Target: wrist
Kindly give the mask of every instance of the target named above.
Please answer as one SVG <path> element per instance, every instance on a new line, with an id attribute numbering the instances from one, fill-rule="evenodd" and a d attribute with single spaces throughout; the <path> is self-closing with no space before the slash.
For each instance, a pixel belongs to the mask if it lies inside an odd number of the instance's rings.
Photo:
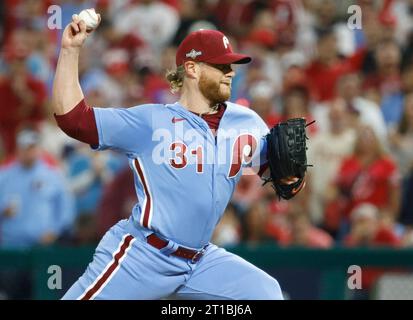
<path id="1" fill-rule="evenodd" d="M 79 55 L 81 47 L 68 47 L 62 46 L 61 49 L 61 54 L 66 55 Z"/>

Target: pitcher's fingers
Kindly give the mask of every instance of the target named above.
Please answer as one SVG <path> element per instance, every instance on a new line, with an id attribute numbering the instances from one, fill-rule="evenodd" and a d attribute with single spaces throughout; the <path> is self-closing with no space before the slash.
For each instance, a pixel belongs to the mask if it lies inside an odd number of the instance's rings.
<path id="1" fill-rule="evenodd" d="M 86 33 L 86 25 L 85 21 L 81 20 L 80 21 L 78 24 L 80 28 L 80 30 L 82 33 Z"/>
<path id="2" fill-rule="evenodd" d="M 77 14 L 73 14 L 72 17 L 72 21 L 76 23 L 79 23 L 80 19 L 78 15 Z"/>
<path id="3" fill-rule="evenodd" d="M 80 30 L 78 24 L 74 22 L 71 22 L 70 25 L 72 29 L 75 33 L 76 34 L 80 32 Z"/>

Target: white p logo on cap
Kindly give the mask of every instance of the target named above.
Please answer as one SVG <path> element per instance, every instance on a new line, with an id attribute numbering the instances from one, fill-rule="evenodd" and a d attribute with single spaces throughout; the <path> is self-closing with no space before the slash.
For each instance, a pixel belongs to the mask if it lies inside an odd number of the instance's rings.
<path id="1" fill-rule="evenodd" d="M 227 49 L 229 44 L 229 41 L 227 37 L 225 36 L 224 35 L 222 40 L 223 40 L 224 47 Z"/>

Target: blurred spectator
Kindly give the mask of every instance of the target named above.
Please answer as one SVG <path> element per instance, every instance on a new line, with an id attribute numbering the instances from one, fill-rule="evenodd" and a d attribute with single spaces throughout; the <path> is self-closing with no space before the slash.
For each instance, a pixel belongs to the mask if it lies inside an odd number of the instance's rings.
<path id="1" fill-rule="evenodd" d="M 16 132 L 23 124 L 40 122 L 43 118 L 43 109 L 47 96 L 46 88 L 44 84 L 31 76 L 28 72 L 25 61 L 28 53 L 25 48 L 9 47 L 5 53 L 5 58 L 8 63 L 8 69 L 3 77 L 0 76 L 0 100 L 2 104 L 0 108 L 0 131 L 5 147 L 6 153 L 11 154 L 15 151 Z"/>
<path id="2" fill-rule="evenodd" d="M 381 222 L 381 219 L 379 215 L 379 210 L 374 205 L 365 203 L 354 208 L 350 214 L 351 222 L 350 232 L 344 237 L 344 244 L 347 246 L 381 246 L 385 245 L 392 246 L 397 246 L 400 244 L 400 240 L 395 232 L 390 228 Z"/>
<path id="3" fill-rule="evenodd" d="M 305 71 L 303 67 L 304 65 L 304 61 L 301 54 L 295 54 L 295 52 L 291 52 L 293 53 L 283 55 L 281 62 L 283 69 L 283 77 L 282 92 L 284 93 L 290 91 L 291 88 L 300 87 L 309 92 L 309 87 L 308 80 L 306 77 Z M 306 94 L 311 102 L 308 92 Z"/>
<path id="4" fill-rule="evenodd" d="M 325 132 L 321 132 L 316 135 L 309 141 L 308 158 L 308 163 L 315 165 L 308 172 L 308 183 L 311 190 L 311 202 L 310 209 L 312 221 L 320 225 L 323 220 L 324 208 L 327 200 L 326 198 L 327 190 L 336 176 L 341 163 L 343 159 L 349 156 L 354 148 L 356 134 L 355 130 L 349 127 L 350 116 L 347 110 L 344 99 L 337 99 L 332 102 L 328 112 L 328 122 L 329 126 Z"/>
<path id="5" fill-rule="evenodd" d="M 70 231 L 74 218 L 73 198 L 67 189 L 63 178 L 57 169 L 50 167 L 40 159 L 39 140 L 37 133 L 25 130 L 19 133 L 17 140 L 18 152 L 18 159 L 4 168 L 0 172 L 0 209 L 1 237 L 0 246 L 4 248 L 29 248 L 36 245 L 47 245 L 51 244 L 66 231 Z"/>
<path id="6" fill-rule="evenodd" d="M 347 23 L 348 22 L 341 18 L 343 11 L 346 15 L 348 6 L 343 2 L 338 2 L 334 0 L 322 0 L 320 1 L 315 1 L 314 7 L 315 17 L 315 22 L 312 30 L 318 31 L 316 30 L 328 29 L 332 30 L 337 40 L 337 53 L 343 56 L 350 56 L 357 50 L 356 45 L 354 31 L 348 27 Z M 343 6 L 345 10 L 342 10 Z"/>
<path id="7" fill-rule="evenodd" d="M 349 119 L 348 125 L 356 129 L 360 125 L 368 125 L 374 130 L 382 145 L 386 150 L 388 144 L 387 129 L 380 107 L 374 102 L 365 98 L 361 94 L 361 78 L 359 74 L 355 73 L 343 75 L 339 80 L 337 86 L 339 99 L 345 104 Z M 328 115 L 330 104 L 325 103 L 323 104 L 319 104 L 313 109 L 314 115 L 319 125 L 321 131 L 326 131 L 329 124 Z"/>
<path id="8" fill-rule="evenodd" d="M 413 202 L 413 168 L 408 174 L 406 177 L 405 175 L 403 180 L 402 195 L 402 200 L 400 212 L 400 216 L 399 221 L 404 224 L 411 227 L 413 226 L 413 214 L 412 210 Z"/>
<path id="9" fill-rule="evenodd" d="M 250 209 L 252 205 L 258 201 L 260 201 L 264 194 L 263 190 L 261 187 L 262 183 L 263 183 L 261 179 L 258 175 L 251 172 L 251 173 L 242 175 L 239 182 L 236 187 L 232 198 L 231 202 L 241 214 L 243 214 Z"/>
<path id="10" fill-rule="evenodd" d="M 179 22 L 179 17 L 175 9 L 168 5 L 158 0 L 142 0 L 138 2 L 132 2 L 120 10 L 115 16 L 114 20 L 116 30 L 125 34 L 136 34 L 139 38 L 144 40 L 152 49 L 155 56 L 160 54 L 163 48 L 169 44 L 177 30 Z"/>
<path id="11" fill-rule="evenodd" d="M 263 231 L 262 230 L 261 240 L 270 239 L 282 246 L 298 246 L 318 248 L 328 248 L 333 246 L 334 242 L 332 237 L 327 232 L 316 226 L 311 222 L 310 215 L 307 211 L 306 205 L 303 205 L 302 199 L 296 199 L 288 201 L 280 201 L 275 199 L 273 190 L 268 189 L 268 197 L 262 206 L 256 206 L 256 209 L 261 208 L 263 217 L 261 222 Z M 260 216 L 256 216 L 254 221 L 261 221 L 257 219 Z"/>
<path id="12" fill-rule="evenodd" d="M 290 49 L 294 47 L 296 39 L 297 23 L 297 18 L 296 14 L 297 6 L 294 1 L 280 0 L 273 0 L 269 2 L 269 8 L 271 9 L 275 26 L 274 30 L 277 35 L 278 39 L 278 44 L 286 48 Z"/>
<path id="13" fill-rule="evenodd" d="M 230 246 L 239 244 L 241 239 L 241 230 L 240 223 L 236 215 L 236 210 L 230 203 L 227 207 L 223 215 L 214 232 L 212 239 L 213 243 L 219 246 Z"/>
<path id="14" fill-rule="evenodd" d="M 405 231 L 401 240 L 402 246 L 405 247 L 413 247 L 413 229 L 410 225 L 409 227 L 407 227 Z"/>
<path id="15" fill-rule="evenodd" d="M 297 118 L 304 117 L 308 123 L 313 122 L 314 118 L 311 112 L 309 104 L 310 104 L 310 100 L 309 93 L 306 87 L 300 86 L 296 86 L 291 88 L 286 92 L 284 93 L 283 100 L 282 115 L 282 119 L 285 120 L 292 118 Z M 311 135 L 316 133 L 318 129 L 317 123 L 308 127 L 308 133 Z"/>
<path id="16" fill-rule="evenodd" d="M 173 39 L 172 44 L 177 47 L 180 44 L 187 34 L 193 31 L 201 29 L 218 29 L 219 24 L 216 17 L 212 14 L 212 7 L 210 1 L 198 0 L 180 0 L 180 21 L 179 26 Z"/>
<path id="17" fill-rule="evenodd" d="M 217 1 L 216 5 L 213 11 L 214 14 L 218 20 L 220 25 L 223 31 L 233 35 L 238 36 L 244 34 L 252 22 L 255 13 L 264 7 L 259 3 L 261 2 L 257 0 L 255 4 L 253 0 L 237 1 L 239 0 L 223 0 L 221 1 Z"/>
<path id="18" fill-rule="evenodd" d="M 402 183 L 402 202 L 400 216 L 400 222 L 410 225 L 413 225 L 413 213 L 412 215 L 413 197 L 413 93 L 406 95 L 404 101 L 404 112 L 397 128 L 391 131 L 390 139 L 391 151 L 398 163 L 401 175 L 403 178 Z"/>
<path id="19" fill-rule="evenodd" d="M 297 1 L 295 6 L 296 10 L 295 12 L 297 29 L 296 36 L 296 47 L 297 51 L 301 52 L 305 52 L 309 59 L 311 60 L 315 53 L 316 39 L 315 27 L 316 23 L 316 14 L 317 10 L 316 5 L 317 5 L 316 1 L 310 0 L 303 0 L 301 1 Z"/>
<path id="20" fill-rule="evenodd" d="M 387 40 L 380 43 L 376 48 L 374 57 L 375 59 L 376 67 L 373 72 L 366 76 L 363 86 L 367 97 L 377 102 L 380 106 L 387 126 L 391 126 L 396 125 L 399 121 L 401 116 L 403 99 L 400 69 L 401 65 L 401 54 L 400 49 L 393 40 Z"/>
<path id="21" fill-rule="evenodd" d="M 68 241 L 68 244 L 73 246 L 73 245 L 77 246 L 88 245 L 96 245 L 100 238 L 98 238 L 96 216 L 88 214 L 81 214 L 77 216 L 74 224 L 73 229 L 71 236 L 64 240 Z M 64 241 L 63 244 L 67 244 Z"/>
<path id="22" fill-rule="evenodd" d="M 5 2 L 0 2 L 0 44 L 2 47 L 3 43 L 4 37 L 4 32 L 5 12 L 6 7 Z"/>
<path id="23" fill-rule="evenodd" d="M 2 139 L 1 138 L 0 136 L 0 167 L 3 163 L 5 158 L 6 157 L 4 148 Z"/>
<path id="24" fill-rule="evenodd" d="M 402 69 L 402 77 L 401 82 L 402 80 L 402 86 L 403 94 L 405 95 L 411 93 L 413 93 L 413 64 L 407 64 L 409 65 L 405 65 Z"/>
<path id="25" fill-rule="evenodd" d="M 273 89 L 275 94 L 279 94 L 282 88 L 282 71 L 280 63 L 281 54 L 275 50 L 277 42 L 277 36 L 275 32 L 275 26 L 273 14 L 269 9 L 259 11 L 255 16 L 248 33 L 239 41 L 244 50 L 254 57 L 252 64 L 246 69 L 245 79 L 242 79 L 242 85 L 244 89 L 245 96 L 247 96 L 251 87 L 256 85 L 259 81 L 260 83 L 267 82 Z"/>
<path id="26" fill-rule="evenodd" d="M 268 201 L 258 201 L 251 204 L 251 206 L 244 216 L 243 215 L 241 221 L 243 226 L 242 235 L 242 240 L 255 245 L 266 240 L 267 237 L 265 232 L 266 222 L 268 218 L 268 210 L 267 212 Z M 271 190 L 273 193 L 275 192 Z"/>
<path id="27" fill-rule="evenodd" d="M 257 241 L 270 240 L 275 241 L 279 244 L 288 242 L 291 236 L 290 229 L 291 222 L 289 218 L 291 215 L 298 211 L 308 212 L 308 203 L 307 186 L 299 195 L 288 201 L 279 198 L 274 191 L 270 184 L 265 184 L 263 189 L 264 193 L 260 201 L 253 204 L 250 211 L 247 216 L 247 224 L 249 232 L 247 239 Z"/>
<path id="28" fill-rule="evenodd" d="M 409 0 L 408 1 L 400 0 L 394 1 L 394 5 L 390 8 L 391 12 L 395 17 L 397 22 L 396 29 L 394 36 L 397 41 L 397 43 L 403 47 L 405 47 L 407 43 L 409 34 L 413 31 L 413 2 Z"/>
<path id="29" fill-rule="evenodd" d="M 19 28 L 26 28 L 27 36 L 23 39 L 18 40 L 19 44 L 16 45 L 23 45 L 23 43 L 28 46 L 30 50 L 30 54 L 27 59 L 27 65 L 29 69 L 34 76 L 48 85 L 49 89 L 51 89 L 53 77 L 53 67 L 54 59 L 53 54 L 55 53 L 59 30 L 48 28 L 47 24 L 49 16 L 47 14 L 47 8 L 50 4 L 49 1 L 44 0 L 40 1 L 34 0 L 27 0 L 23 1 L 18 1 L 19 5 L 16 9 L 17 25 L 18 27 L 12 32 L 12 36 Z"/>
<path id="30" fill-rule="evenodd" d="M 280 122 L 281 118 L 276 112 L 275 104 L 274 103 L 275 97 L 275 93 L 273 88 L 268 81 L 259 81 L 250 88 L 249 95 L 251 99 L 251 105 L 254 111 L 256 111 L 260 117 L 264 120 L 269 127 L 272 127 L 279 122 Z"/>
<path id="31" fill-rule="evenodd" d="M 347 58 L 340 58 L 337 51 L 337 39 L 332 29 L 319 30 L 317 49 L 317 55 L 313 61 L 307 66 L 306 71 L 313 98 L 317 101 L 327 101 L 333 99 L 336 94 L 336 85 L 339 78 L 345 74 L 355 72 L 361 68 L 366 52 L 365 48 L 361 48 L 352 55 Z"/>
<path id="32" fill-rule="evenodd" d="M 128 81 L 130 76 L 129 65 L 129 59 L 127 51 L 123 49 L 110 49 L 103 54 L 102 59 L 106 74 L 106 78 L 101 79 L 102 83 L 102 91 L 104 95 L 104 100 L 107 105 L 123 106 L 123 100 L 127 93 L 127 87 L 126 85 Z"/>
<path id="33" fill-rule="evenodd" d="M 327 205 L 326 212 L 326 227 L 333 233 L 337 231 L 339 227 L 345 228 L 347 220 L 352 210 L 360 204 L 367 203 L 374 205 L 379 209 L 381 214 L 389 216 L 391 219 L 396 220 L 399 212 L 400 192 L 400 188 L 399 175 L 397 167 L 393 160 L 386 155 L 372 129 L 367 126 L 361 126 L 357 133 L 357 137 L 353 155 L 342 162 L 335 181 L 329 191 L 328 197 L 332 201 Z"/>
<path id="34" fill-rule="evenodd" d="M 60 162 L 63 159 L 66 148 L 73 146 L 76 142 L 75 140 L 65 134 L 60 128 L 56 126 L 56 122 L 51 112 L 47 112 L 47 118 L 38 125 L 38 129 L 40 138 L 40 146 L 42 150 L 47 152 L 54 160 L 60 164 L 64 164 Z"/>
<path id="35" fill-rule="evenodd" d="M 402 64 L 403 68 L 402 69 L 404 70 L 406 66 L 413 64 L 413 30 L 408 34 L 407 44 L 403 49 Z"/>
<path id="36" fill-rule="evenodd" d="M 168 47 L 163 50 L 160 58 L 160 62 L 155 69 L 144 70 L 141 72 L 144 84 L 143 89 L 143 96 L 146 101 L 150 101 L 152 103 L 163 103 L 161 104 L 174 103 L 178 97 L 171 93 L 169 84 L 166 80 L 164 76 L 165 72 L 174 68 L 175 64 L 175 58 L 176 48 L 172 47 Z"/>
<path id="37" fill-rule="evenodd" d="M 122 219 L 126 219 L 130 216 L 133 207 L 137 201 L 136 194 L 134 190 L 134 186 L 133 175 L 128 165 L 123 168 L 119 171 L 109 183 L 104 186 L 102 195 L 96 207 L 96 219 L 98 236 L 100 238 L 115 224 Z"/>
<path id="38" fill-rule="evenodd" d="M 118 171 L 120 166 L 120 161 L 119 157 L 115 157 L 113 153 L 109 152 L 103 153 L 98 153 L 91 150 L 88 145 L 78 144 L 77 143 L 76 148 L 68 158 L 67 161 L 67 167 L 70 185 L 72 191 L 76 197 L 76 206 L 77 214 L 92 215 L 95 213 L 95 209 L 102 195 L 104 186 L 113 178 L 114 173 Z"/>
<path id="39" fill-rule="evenodd" d="M 401 118 L 397 128 L 392 129 L 390 137 L 391 149 L 393 155 L 397 160 L 399 167 L 400 172 L 402 176 L 407 176 L 413 168 L 413 93 L 412 93 L 405 96 L 404 101 L 404 110 Z"/>
<path id="40" fill-rule="evenodd" d="M 287 235 L 283 241 L 280 241 L 280 245 L 287 246 L 296 246 L 312 248 L 321 248 L 326 249 L 332 247 L 334 244 L 333 238 L 325 231 L 313 225 L 312 224 L 308 215 L 301 210 L 296 210 L 298 211 L 293 212 L 288 216 L 289 224 L 289 231 Z"/>
<path id="41" fill-rule="evenodd" d="M 262 188 L 263 181 L 261 179 L 251 168 L 245 168 L 238 184 L 235 189 L 229 206 L 233 207 L 240 223 L 240 235 L 242 239 L 251 242 L 255 242 L 261 240 L 263 235 L 263 219 L 265 215 L 263 211 L 264 198 L 266 193 L 265 188 Z"/>
<path id="42" fill-rule="evenodd" d="M 262 210 L 265 210 L 265 218 L 263 224 L 263 234 L 268 238 L 273 240 L 278 244 L 287 242 L 290 236 L 290 226 L 288 216 L 292 210 L 291 209 L 291 203 L 283 200 L 279 201 L 274 195 L 274 191 L 272 188 L 266 187 L 267 193 L 267 197 L 263 200 Z"/>
<path id="43" fill-rule="evenodd" d="M 400 239 L 391 227 L 382 222 L 378 209 L 374 205 L 368 204 L 361 204 L 353 209 L 350 214 L 351 220 L 350 230 L 344 239 L 344 245 L 348 247 L 381 247 L 385 246 L 390 247 L 398 247 L 402 244 Z M 381 268 L 364 267 L 362 281 L 362 287 L 363 291 L 358 295 L 367 299 L 371 289 L 377 279 L 388 270 Z"/>
<path id="44" fill-rule="evenodd" d="M 361 96 L 361 79 L 359 74 L 348 74 L 341 78 L 338 83 L 338 90 L 339 94 L 345 101 L 347 105 L 347 109 L 353 114 L 355 114 L 359 122 L 362 124 L 371 126 L 383 146 L 387 146 L 387 130 L 382 113 L 381 113 L 379 105 Z"/>

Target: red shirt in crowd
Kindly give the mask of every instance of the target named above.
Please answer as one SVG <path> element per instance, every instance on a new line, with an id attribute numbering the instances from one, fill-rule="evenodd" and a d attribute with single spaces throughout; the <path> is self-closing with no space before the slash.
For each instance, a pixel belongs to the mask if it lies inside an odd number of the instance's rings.
<path id="1" fill-rule="evenodd" d="M 391 76 L 386 76 L 375 73 L 366 77 L 363 83 L 363 90 L 375 89 L 383 96 L 389 95 L 400 92 L 402 87 L 402 83 L 401 78 L 399 74 L 395 74 Z"/>
<path id="2" fill-rule="evenodd" d="M 400 240 L 393 230 L 385 226 L 380 226 L 371 240 L 367 243 L 360 243 L 351 236 L 351 234 L 347 236 L 344 240 L 344 245 L 348 247 L 355 247 L 368 245 L 366 246 L 371 247 L 399 247 L 401 243 Z M 370 289 L 380 277 L 387 272 L 391 271 L 398 272 L 402 270 L 368 267 L 363 267 L 362 282 L 362 288 L 366 289 Z"/>
<path id="3" fill-rule="evenodd" d="M 319 61 L 315 61 L 308 66 L 305 71 L 306 75 L 309 80 L 311 93 L 314 99 L 318 101 L 328 101 L 333 99 L 336 95 L 336 85 L 339 78 L 346 74 L 358 71 L 360 69 L 367 51 L 363 48 L 350 57 L 342 60 L 339 60 L 335 63 L 331 65 L 327 65 Z"/>
<path id="4" fill-rule="evenodd" d="M 394 161 L 387 157 L 381 157 L 364 169 L 357 157 L 353 156 L 344 160 L 339 171 L 336 183 L 340 190 L 349 196 L 350 200 L 346 207 L 344 212 L 347 216 L 353 208 L 362 203 L 371 203 L 380 209 L 386 207 L 389 203 L 389 198 L 391 189 L 397 186 L 398 180 L 398 171 Z"/>
<path id="5" fill-rule="evenodd" d="M 3 142 L 6 154 L 12 154 L 15 150 L 15 145 L 16 133 L 20 126 L 26 124 L 35 124 L 43 119 L 44 110 L 44 106 L 47 96 L 46 86 L 41 82 L 27 75 L 26 80 L 26 85 L 30 92 L 34 97 L 34 101 L 32 105 L 26 107 L 29 111 L 24 111 L 21 99 L 13 90 L 9 79 L 0 79 L 0 99 L 1 103 L 0 112 L 0 136 Z"/>

